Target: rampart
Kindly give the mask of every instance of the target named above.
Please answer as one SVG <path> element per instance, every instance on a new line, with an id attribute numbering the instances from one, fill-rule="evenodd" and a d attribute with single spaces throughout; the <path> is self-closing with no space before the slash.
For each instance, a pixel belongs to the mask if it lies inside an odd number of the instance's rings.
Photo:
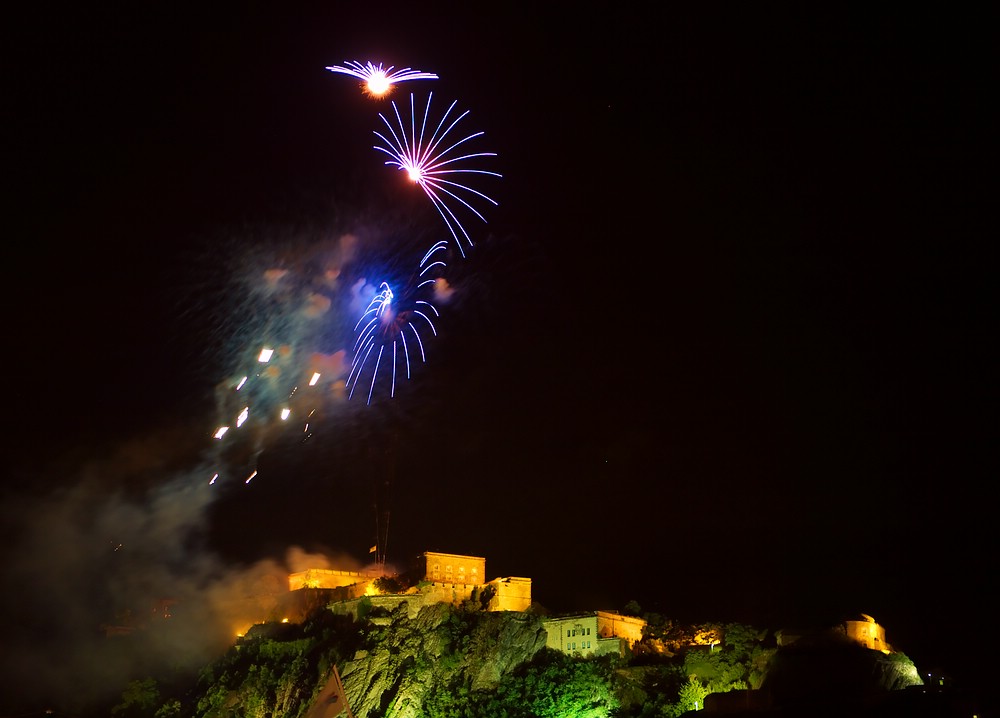
<path id="1" fill-rule="evenodd" d="M 596 611 L 597 631 L 601 637 L 615 637 L 625 639 L 631 649 L 642 640 L 646 621 L 641 618 L 623 615 L 610 611 L 603 611 Z"/>
<path id="2" fill-rule="evenodd" d="M 329 589 L 349 586 L 373 580 L 382 576 L 382 572 L 374 571 L 350 571 L 327 569 L 307 569 L 303 571 L 290 574 L 288 579 L 290 592 L 304 588 L 325 588 Z"/>

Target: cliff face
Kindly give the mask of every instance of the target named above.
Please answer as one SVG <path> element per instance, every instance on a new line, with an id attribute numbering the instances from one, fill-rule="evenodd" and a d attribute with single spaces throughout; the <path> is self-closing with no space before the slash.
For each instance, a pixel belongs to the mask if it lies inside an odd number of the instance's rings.
<path id="1" fill-rule="evenodd" d="M 401 605 L 386 617 L 373 617 L 373 628 L 363 649 L 339 668 L 349 703 L 357 716 L 391 714 L 400 718 L 416 718 L 426 697 L 437 690 L 459 686 L 473 691 L 494 688 L 501 679 L 520 665 L 529 661 L 546 645 L 546 632 L 539 618 L 522 613 L 485 613 L 465 614 L 446 604 L 434 604 L 421 609 L 414 619 L 409 619 L 406 605 Z"/>
<path id="2" fill-rule="evenodd" d="M 444 603 L 426 606 L 410 617 L 406 602 L 390 610 L 376 608 L 357 619 L 321 610 L 301 624 L 272 624 L 258 626 L 202 675 L 192 707 L 191 716 L 309 716 L 330 717 L 338 715 L 345 696 L 340 695 L 332 680 L 332 667 L 337 666 L 347 702 L 357 718 L 384 716 L 414 718 L 424 714 L 423 705 L 437 693 L 473 692 L 492 689 L 521 665 L 529 662 L 546 646 L 546 633 L 540 618 L 526 613 L 466 611 Z"/>

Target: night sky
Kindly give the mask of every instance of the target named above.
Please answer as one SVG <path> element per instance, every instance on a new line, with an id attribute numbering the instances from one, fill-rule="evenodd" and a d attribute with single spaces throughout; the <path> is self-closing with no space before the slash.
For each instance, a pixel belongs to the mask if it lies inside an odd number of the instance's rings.
<path id="1" fill-rule="evenodd" d="M 534 599 L 553 611 L 622 607 L 629 601 L 678 620 L 801 626 L 867 612 L 886 627 L 887 639 L 919 664 L 979 679 L 978 646 L 991 642 L 995 563 L 987 398 L 994 387 L 986 248 L 994 239 L 983 220 L 994 123 L 995 64 L 982 17 L 917 10 L 849 13 L 728 6 L 709 10 L 453 10 L 332 3 L 277 10 L 268 3 L 214 3 L 212 8 L 164 5 L 19 11 L 8 17 L 4 92 L 7 246 L 3 523 L 5 614 L 19 616 L 10 651 L 29 673 L 129 602 L 172 593 L 192 599 L 263 562 L 300 569 L 293 556 L 364 565 L 380 511 L 390 512 L 386 561 L 396 566 L 425 549 L 486 557 L 488 576 L 531 576 Z M 376 284 L 384 267 L 415 263 L 415 249 L 449 237 L 439 215 L 372 147 L 389 101 L 364 97 L 354 79 L 324 70 L 351 59 L 436 72 L 440 80 L 401 83 L 391 96 L 405 111 L 410 93 L 439 111 L 455 99 L 503 178 L 470 180 L 499 202 L 467 226 L 476 246 L 449 259 L 450 298 L 422 363 L 391 401 L 326 400 L 310 436 L 267 429 L 255 454 L 235 455 L 219 483 L 207 488 L 220 390 L 274 326 L 285 327 L 280 299 L 253 293 L 271 268 L 287 269 L 298 292 L 324 266 Z M 349 348 L 355 315 L 335 300 L 307 352 Z"/>

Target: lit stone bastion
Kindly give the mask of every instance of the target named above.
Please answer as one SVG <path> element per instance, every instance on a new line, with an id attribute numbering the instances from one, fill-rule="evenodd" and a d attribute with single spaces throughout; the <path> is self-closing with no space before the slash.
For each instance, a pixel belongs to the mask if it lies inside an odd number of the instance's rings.
<path id="1" fill-rule="evenodd" d="M 842 624 L 842 629 L 847 638 L 872 650 L 876 650 L 886 654 L 892 653 L 892 649 L 886 640 L 884 627 L 877 623 L 874 618 L 866 614 L 860 614 L 860 620 L 845 620 Z"/>

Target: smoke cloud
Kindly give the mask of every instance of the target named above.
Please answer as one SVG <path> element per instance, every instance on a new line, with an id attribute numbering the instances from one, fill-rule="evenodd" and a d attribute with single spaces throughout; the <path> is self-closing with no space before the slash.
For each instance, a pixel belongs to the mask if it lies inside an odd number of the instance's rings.
<path id="1" fill-rule="evenodd" d="M 288 573 L 309 568 L 337 567 L 357 570 L 357 560 L 289 547 L 283 560 L 263 559 L 249 565 L 229 566 L 208 545 L 210 510 L 222 492 L 206 480 L 211 466 L 199 464 L 184 472 L 172 472 L 164 454 L 178 448 L 162 440 L 147 438 L 128 443 L 103 460 L 91 462 L 71 474 L 64 472 L 40 491 L 7 491 L 2 505 L 3 543 L 0 553 L 6 625 L 0 661 L 0 714 L 9 715 L 54 709 L 80 715 L 97 706 L 113 705 L 130 679 L 179 675 L 200 670 L 253 624 L 278 618 L 275 612 L 288 589 Z"/>

